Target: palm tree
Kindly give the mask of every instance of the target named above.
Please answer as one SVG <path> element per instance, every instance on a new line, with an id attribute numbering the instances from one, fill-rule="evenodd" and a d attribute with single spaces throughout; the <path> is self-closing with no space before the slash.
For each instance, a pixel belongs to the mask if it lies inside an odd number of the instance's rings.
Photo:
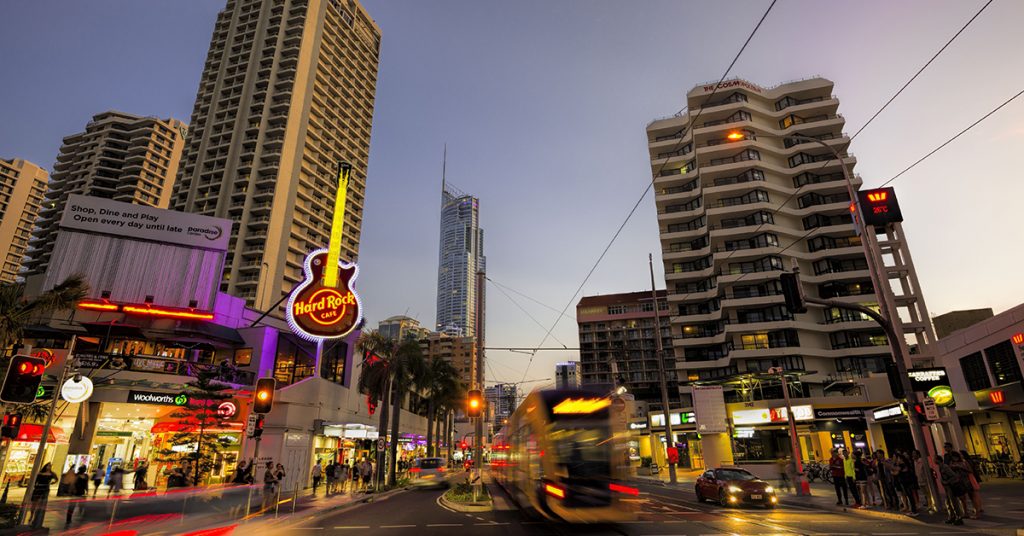
<path id="1" fill-rule="evenodd" d="M 420 346 L 416 340 L 394 341 L 376 332 L 367 332 L 362 335 L 357 343 L 357 348 L 367 356 L 364 360 L 357 387 L 374 400 L 382 400 L 380 423 L 380 431 L 385 432 L 389 423 L 388 410 L 390 409 L 391 440 L 389 450 L 391 462 L 388 474 L 388 485 L 394 485 L 396 481 L 396 461 L 401 409 L 401 402 L 405 395 L 416 383 L 417 378 L 423 375 L 424 366 Z"/>
<path id="2" fill-rule="evenodd" d="M 426 442 L 429 456 L 437 456 L 437 451 L 433 446 L 435 420 L 439 421 L 438 417 L 441 412 L 442 403 L 446 401 L 446 396 L 451 392 L 457 389 L 459 384 L 459 372 L 450 362 L 435 356 L 426 365 L 417 385 L 421 391 L 425 392 L 428 401 L 427 416 L 427 433 Z"/>
<path id="3" fill-rule="evenodd" d="M 6 351 L 13 345 L 20 343 L 24 334 L 24 330 L 32 321 L 56 311 L 72 308 L 76 302 L 86 297 L 88 293 L 88 285 L 82 275 L 72 275 L 51 289 L 31 299 L 26 299 L 24 295 L 25 285 L 21 283 L 0 283 L 0 350 Z"/>

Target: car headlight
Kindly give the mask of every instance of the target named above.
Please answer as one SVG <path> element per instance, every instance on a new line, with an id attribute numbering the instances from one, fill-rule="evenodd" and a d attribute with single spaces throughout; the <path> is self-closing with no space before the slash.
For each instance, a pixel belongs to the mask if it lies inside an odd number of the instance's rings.
<path id="1" fill-rule="evenodd" d="M 766 486 L 764 490 L 765 493 L 770 494 L 774 493 L 774 488 L 771 486 Z"/>
<path id="2" fill-rule="evenodd" d="M 727 488 L 730 493 L 742 493 L 743 490 L 739 487 L 735 486 L 730 486 Z"/>

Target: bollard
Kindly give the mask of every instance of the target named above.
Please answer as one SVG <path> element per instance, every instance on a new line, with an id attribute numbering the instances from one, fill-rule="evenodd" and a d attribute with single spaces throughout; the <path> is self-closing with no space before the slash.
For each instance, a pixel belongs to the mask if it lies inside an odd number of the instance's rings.
<path id="1" fill-rule="evenodd" d="M 251 502 L 252 490 L 253 486 L 248 484 L 248 494 L 245 511 L 245 518 L 247 519 L 250 514 Z"/>
<path id="2" fill-rule="evenodd" d="M 278 517 L 280 501 L 281 491 L 282 485 L 278 485 L 276 491 L 275 508 L 275 512 L 274 516 L 276 520 Z"/>
<path id="3" fill-rule="evenodd" d="M 299 487 L 299 483 L 300 482 L 296 481 L 294 495 L 293 493 L 292 508 L 292 514 L 294 515 L 296 507 L 296 503 L 298 502 Z"/>

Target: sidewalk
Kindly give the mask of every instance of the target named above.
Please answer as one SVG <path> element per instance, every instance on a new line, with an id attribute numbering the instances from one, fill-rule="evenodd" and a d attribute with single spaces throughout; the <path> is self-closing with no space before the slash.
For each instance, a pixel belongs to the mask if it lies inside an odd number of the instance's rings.
<path id="1" fill-rule="evenodd" d="M 1002 478 L 994 478 L 982 483 L 981 495 L 984 512 L 978 520 L 966 519 L 964 528 L 980 530 L 1011 529 L 1024 529 L 1024 481 Z M 923 512 L 916 518 L 897 512 L 887 511 L 880 507 L 872 507 L 856 509 L 849 506 L 837 505 L 834 487 L 826 482 L 818 481 L 811 484 L 811 497 L 797 496 L 793 490 L 787 492 L 780 490 L 778 494 L 781 504 L 792 507 L 809 508 L 821 510 L 839 512 L 933 525 L 944 526 L 945 514 L 941 513 L 928 514 Z M 666 471 L 662 471 L 658 476 L 639 474 L 634 477 L 640 480 L 659 482 L 668 487 L 674 487 L 690 492 L 700 471 L 677 472 L 677 485 L 668 484 L 668 476 Z"/>

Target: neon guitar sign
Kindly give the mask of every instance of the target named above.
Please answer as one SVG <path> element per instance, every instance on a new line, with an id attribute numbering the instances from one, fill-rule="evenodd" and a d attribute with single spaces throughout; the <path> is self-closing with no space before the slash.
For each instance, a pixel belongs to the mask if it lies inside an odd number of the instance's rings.
<path id="1" fill-rule="evenodd" d="M 288 299 L 286 317 L 293 331 L 302 338 L 315 342 L 330 338 L 339 338 L 350 334 L 362 320 L 362 308 L 360 300 L 354 289 L 354 282 L 358 274 L 358 265 L 340 261 L 342 237 L 347 190 L 352 168 L 350 164 L 341 162 L 338 171 L 338 188 L 334 206 L 334 214 L 329 247 L 311 252 L 306 258 L 304 264 L 304 279 L 292 292 Z"/>

